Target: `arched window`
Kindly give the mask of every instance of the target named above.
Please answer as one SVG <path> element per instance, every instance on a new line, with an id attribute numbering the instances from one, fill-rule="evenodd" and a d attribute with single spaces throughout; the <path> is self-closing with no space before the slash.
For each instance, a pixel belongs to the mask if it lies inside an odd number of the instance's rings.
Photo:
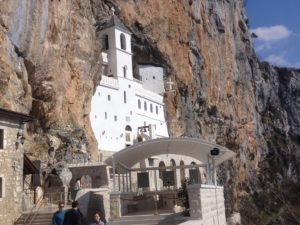
<path id="1" fill-rule="evenodd" d="M 126 50 L 126 39 L 124 34 L 122 33 L 120 36 L 121 49 Z"/>
<path id="2" fill-rule="evenodd" d="M 153 111 L 153 106 L 154 105 L 150 104 L 150 110 L 151 114 Z"/>
<path id="3" fill-rule="evenodd" d="M 125 128 L 125 141 L 127 142 L 131 142 L 131 133 L 132 129 L 128 124 Z"/>
<path id="4" fill-rule="evenodd" d="M 144 110 L 147 111 L 147 104 L 145 100 L 144 103 Z"/>
<path id="5" fill-rule="evenodd" d="M 156 114 L 158 114 L 158 106 L 156 106 Z"/>
<path id="6" fill-rule="evenodd" d="M 132 129 L 128 124 L 125 128 L 126 131 L 132 131 Z"/>
<path id="7" fill-rule="evenodd" d="M 141 102 L 139 98 L 138 101 L 138 108 L 141 109 Z"/>
<path id="8" fill-rule="evenodd" d="M 181 181 L 182 183 L 185 179 L 185 173 L 184 162 L 182 159 L 180 162 L 180 175 Z"/>
<path id="9" fill-rule="evenodd" d="M 102 50 L 108 50 L 109 48 L 109 39 L 108 34 L 107 36 L 106 34 L 102 36 Z"/>

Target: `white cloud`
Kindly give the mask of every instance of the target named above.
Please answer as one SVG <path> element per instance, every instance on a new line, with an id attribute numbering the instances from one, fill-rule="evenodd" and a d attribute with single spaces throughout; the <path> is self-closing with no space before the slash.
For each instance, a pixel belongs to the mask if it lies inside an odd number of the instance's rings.
<path id="1" fill-rule="evenodd" d="M 267 42 L 273 42 L 282 40 L 287 38 L 291 36 L 293 32 L 286 27 L 282 25 L 274 25 L 276 26 L 266 27 L 259 27 L 252 30 L 258 37 L 258 39 Z"/>
<path id="2" fill-rule="evenodd" d="M 265 58 L 265 61 L 267 61 L 274 65 L 279 66 L 288 66 L 291 64 L 283 57 L 285 56 L 281 55 L 272 54 Z"/>
<path id="3" fill-rule="evenodd" d="M 272 54 L 270 55 L 263 60 L 269 62 L 272 64 L 276 66 L 283 67 L 300 68 L 300 62 L 291 62 L 287 60 L 283 54 L 280 55 Z"/>

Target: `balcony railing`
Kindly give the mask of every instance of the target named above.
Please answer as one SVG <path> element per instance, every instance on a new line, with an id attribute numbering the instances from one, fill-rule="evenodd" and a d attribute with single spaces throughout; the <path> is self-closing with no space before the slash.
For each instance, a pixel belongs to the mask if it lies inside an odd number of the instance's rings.
<path id="1" fill-rule="evenodd" d="M 101 79 L 100 85 L 101 85 L 117 89 L 119 89 L 119 84 L 118 79 L 114 78 L 115 77 L 110 77 L 103 75 Z"/>

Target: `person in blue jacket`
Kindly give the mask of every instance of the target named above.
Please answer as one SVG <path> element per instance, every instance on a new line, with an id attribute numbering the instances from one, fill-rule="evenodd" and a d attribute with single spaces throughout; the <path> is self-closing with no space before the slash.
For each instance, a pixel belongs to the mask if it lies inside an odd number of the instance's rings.
<path id="1" fill-rule="evenodd" d="M 63 202 L 59 202 L 58 207 L 58 211 L 57 211 L 53 214 L 52 221 L 52 225 L 63 225 L 64 215 L 65 217 L 65 211 L 63 210 L 64 208 L 64 204 Z"/>

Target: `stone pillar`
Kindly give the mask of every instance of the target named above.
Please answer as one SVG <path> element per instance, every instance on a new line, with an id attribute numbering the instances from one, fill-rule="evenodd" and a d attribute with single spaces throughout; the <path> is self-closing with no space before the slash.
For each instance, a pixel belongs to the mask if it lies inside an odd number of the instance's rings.
<path id="1" fill-rule="evenodd" d="M 190 214 L 192 218 L 198 220 L 202 220 L 203 224 L 208 225 L 212 225 L 216 224 L 221 225 L 226 225 L 225 208 L 224 200 L 223 187 L 208 185 L 195 184 L 188 186 L 188 191 L 190 207 Z"/>
<path id="2" fill-rule="evenodd" d="M 121 206 L 120 193 L 111 193 L 110 196 L 110 214 L 111 218 L 117 218 L 121 217 Z"/>

